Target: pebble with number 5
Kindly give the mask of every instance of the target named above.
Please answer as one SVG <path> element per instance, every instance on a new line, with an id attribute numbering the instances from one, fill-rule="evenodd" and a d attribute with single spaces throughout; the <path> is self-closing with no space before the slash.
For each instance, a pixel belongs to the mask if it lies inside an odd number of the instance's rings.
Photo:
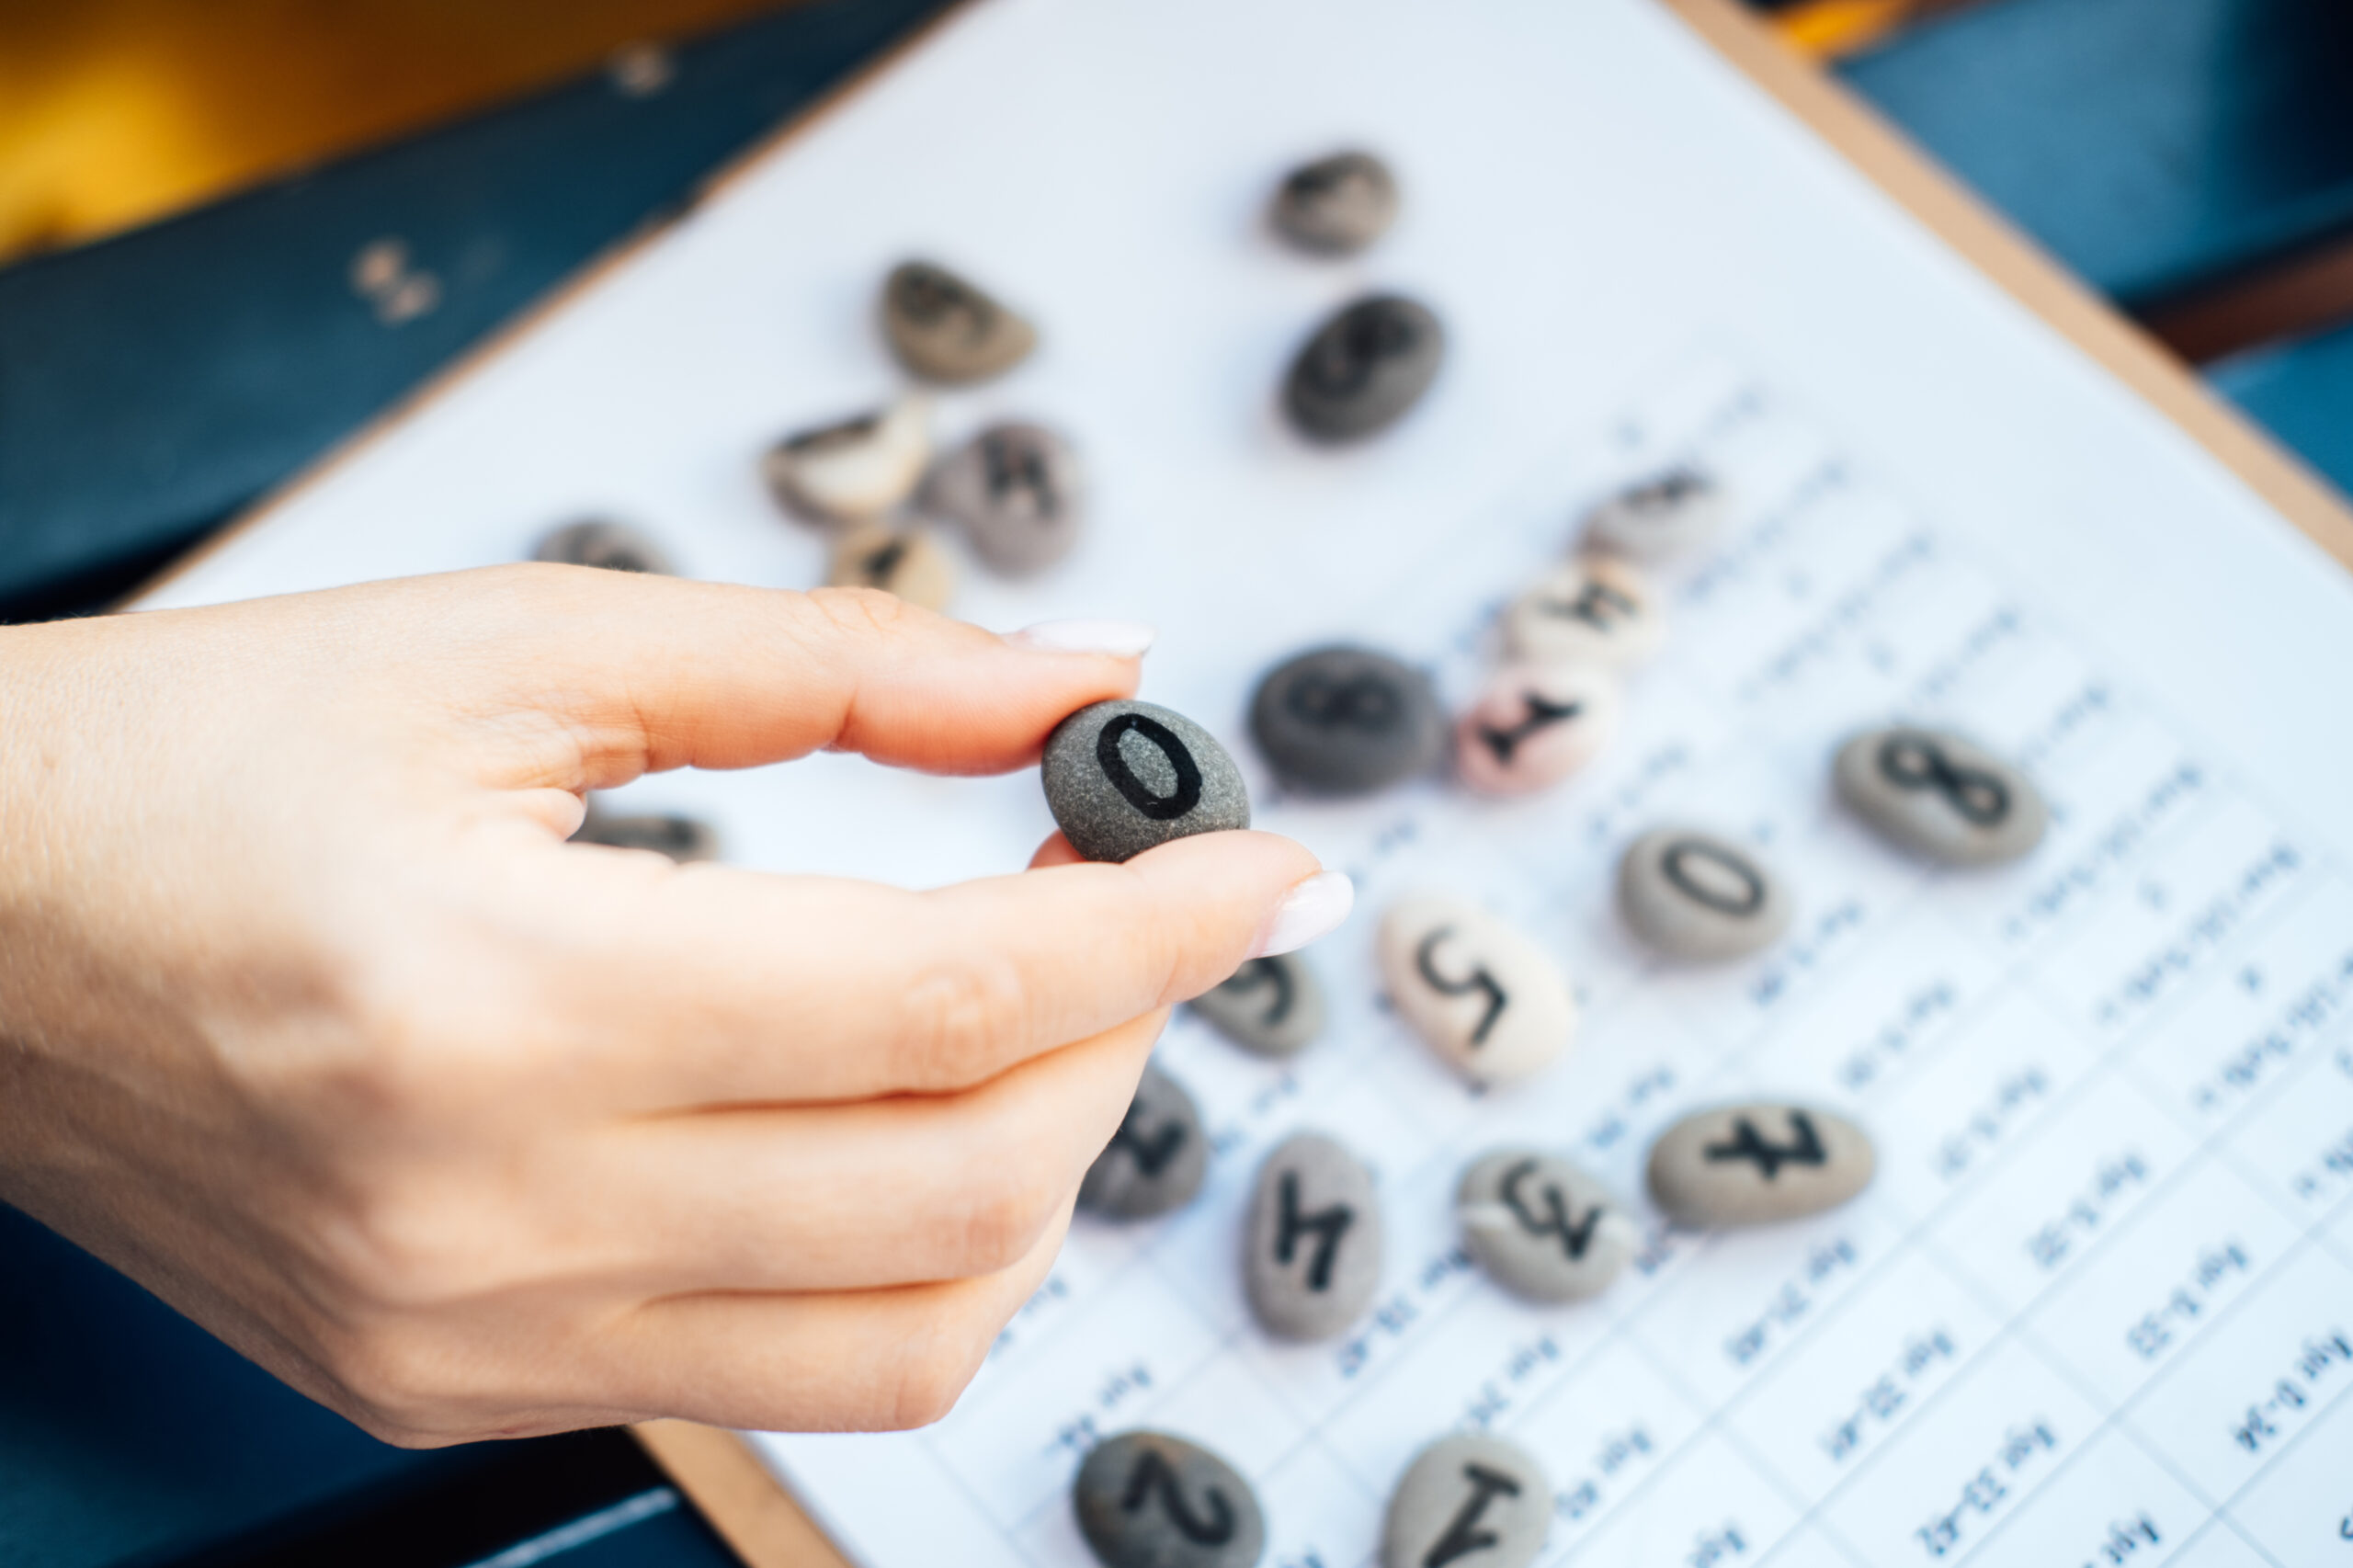
<path id="1" fill-rule="evenodd" d="M 1402 1015 L 1438 1053 L 1476 1082 L 1499 1083 L 1526 1079 L 1549 1065 L 1567 1049 L 1576 1031 L 1579 1010 L 1559 967 L 1531 939 L 1472 903 L 1448 896 L 1422 893 L 1392 905 L 1382 922 L 1378 947 L 1380 964 L 1390 996 Z"/>
<path id="2" fill-rule="evenodd" d="M 1137 700 L 1109 700 L 1090 705 L 1063 720 L 1047 740 L 1040 778 L 1051 812 L 1074 848 L 1086 859 L 1121 862 L 1167 841 L 1192 835 L 1249 826 L 1250 812 L 1245 786 L 1232 758 L 1207 731 L 1173 710 Z"/>

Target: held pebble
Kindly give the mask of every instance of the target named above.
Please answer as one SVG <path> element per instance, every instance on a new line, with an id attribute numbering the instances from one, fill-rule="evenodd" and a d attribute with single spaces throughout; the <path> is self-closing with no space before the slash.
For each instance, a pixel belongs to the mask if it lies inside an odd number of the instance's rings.
<path id="1" fill-rule="evenodd" d="M 926 530 L 897 528 L 878 523 L 855 528 L 835 540 L 829 556 L 827 585 L 876 587 L 927 609 L 941 610 L 954 595 L 955 565 Z"/>
<path id="2" fill-rule="evenodd" d="M 1607 556 L 1586 556 L 1558 568 L 1515 601 L 1504 617 L 1505 645 L 1514 657 L 1529 662 L 1581 662 L 1626 670 L 1655 655 L 1665 636 L 1663 609 L 1642 574 L 1627 562 Z"/>
<path id="3" fill-rule="evenodd" d="M 1622 703 L 1619 679 L 1608 669 L 1578 665 L 1515 664 L 1494 671 L 1478 699 L 1456 726 L 1455 751 L 1458 775 L 1468 787 L 1485 794 L 1503 796 L 1525 794 L 1553 786 L 1589 763 L 1609 744 L 1620 725 Z"/>
<path id="4" fill-rule="evenodd" d="M 1285 382 L 1284 401 L 1294 426 L 1309 438 L 1330 443 L 1371 436 L 1397 421 L 1421 398 L 1438 373 L 1444 356 L 1445 335 L 1437 316 L 1425 306 L 1403 296 L 1379 295 L 1357 301 L 1330 317 L 1298 352 Z"/>
<path id="5" fill-rule="evenodd" d="M 1690 1225 L 1733 1226 L 1795 1219 L 1837 1207 L 1860 1193 L 1872 1178 L 1876 1160 L 1871 1142 L 1860 1127 L 1835 1113 L 1813 1108 L 1753 1102 L 1717 1108 L 1688 1115 L 1669 1127 L 1653 1145 L 1646 1166 L 1652 1197 L 1671 1219 Z"/>
<path id="6" fill-rule="evenodd" d="M 1302 1132 L 1290 1138 L 1268 1155 L 1258 1175 L 1246 1226 L 1244 1276 L 1250 1306 L 1262 1327 L 1279 1338 L 1305 1341 L 1326 1339 L 1342 1333 L 1365 1312 L 1381 1281 L 1382 1227 L 1370 1173 L 1339 1143 L 1319 1133 Z"/>
<path id="7" fill-rule="evenodd" d="M 1712 540 L 1723 523 L 1727 508 L 1721 486 L 1703 471 L 1685 464 L 1630 486 L 1594 509 L 1586 521 L 1585 539 L 1592 547 L 1644 561 L 1660 561 L 1696 551 Z"/>
<path id="8" fill-rule="evenodd" d="M 1859 733 L 1841 745 L 1833 767 L 1836 792 L 1848 807 L 1881 835 L 1901 847 L 1949 865 L 1976 866 L 2013 861 L 2032 850 L 2047 830 L 2049 812 L 2041 795 L 2021 771 L 1982 747 L 1951 732 L 1899 726 Z"/>
<path id="9" fill-rule="evenodd" d="M 767 450 L 762 460 L 762 472 L 778 498 L 797 514 L 822 524 L 852 524 L 871 521 L 906 500 L 918 483 L 930 452 L 928 403 L 920 397 L 907 397 L 884 409 L 787 437 Z"/>
<path id="10" fill-rule="evenodd" d="M 1008 423 L 991 426 L 939 465 L 926 483 L 922 502 L 926 510 L 964 528 L 982 561 L 1007 575 L 1023 575 L 1044 569 L 1066 556 L 1076 541 L 1083 519 L 1083 476 L 1074 452 L 1059 435 L 1036 424 Z"/>
<path id="11" fill-rule="evenodd" d="M 1313 1042 L 1323 1030 L 1326 1015 L 1324 994 L 1313 969 L 1299 952 L 1247 960 L 1226 982 L 1189 1002 L 1191 1009 L 1239 1046 L 1257 1055 L 1278 1059 L 1293 1055 Z"/>
<path id="12" fill-rule="evenodd" d="M 1264 1550 L 1265 1526 L 1259 1504 L 1248 1483 L 1224 1460 L 1206 1449 L 1169 1434 L 1142 1430 L 1121 1433 L 1096 1445 L 1079 1467 L 1072 1496 L 1081 1532 L 1098 1560 L 1108 1568 L 1254 1568 Z"/>
<path id="13" fill-rule="evenodd" d="M 1169 1212 L 1190 1201 L 1201 1187 L 1207 1166 L 1207 1143 L 1196 1101 L 1180 1084 L 1155 1065 L 1148 1064 L 1120 1126 L 1086 1174 L 1076 1199 L 1079 1209 L 1114 1219 L 1148 1218 Z"/>
<path id="14" fill-rule="evenodd" d="M 1542 1550 L 1553 1507 L 1552 1494 L 1540 1462 L 1518 1445 L 1489 1436 L 1464 1435 L 1445 1437 L 1427 1447 L 1407 1469 L 1389 1501 L 1381 1547 L 1381 1568 L 1525 1568 Z"/>
<path id="15" fill-rule="evenodd" d="M 717 859 L 720 846 L 717 834 L 710 824 L 688 816 L 662 813 L 609 815 L 598 810 L 592 800 L 581 827 L 574 834 L 570 842 L 620 848 L 652 850 L 681 864 Z"/>
<path id="16" fill-rule="evenodd" d="M 1316 255 L 1343 256 L 1363 250 L 1390 228 L 1401 205 L 1396 179 L 1382 160 L 1361 151 L 1347 151 L 1321 158 L 1294 169 L 1279 184 L 1269 213 L 1274 229 L 1299 248 Z"/>
<path id="17" fill-rule="evenodd" d="M 881 308 L 885 334 L 893 351 L 909 371 L 931 381 L 955 386 L 999 376 L 1026 358 L 1036 346 L 1035 327 L 972 283 L 935 264 L 911 260 L 894 268 L 885 281 Z"/>
<path id="18" fill-rule="evenodd" d="M 1577 1301 L 1596 1295 L 1613 1282 L 1638 1248 L 1640 1232 L 1623 1208 L 1599 1182 L 1565 1159 L 1529 1149 L 1506 1148 L 1483 1155 L 1466 1169 L 1458 1187 L 1457 1210 L 1468 1250 L 1497 1284 L 1521 1299 L 1548 1304 Z"/>
<path id="19" fill-rule="evenodd" d="M 1401 1014 L 1438 1054 L 1477 1083 L 1504 1083 L 1524 1079 L 1550 1065 L 1568 1048 L 1577 1031 L 1578 1009 L 1565 980 L 1549 956 L 1529 938 L 1476 904 L 1446 895 L 1422 894 L 1405 898 L 1389 909 L 1381 927 L 1377 952 L 1387 992 Z"/>
<path id="20" fill-rule="evenodd" d="M 1735 842 L 1694 827 L 1669 826 L 1643 835 L 1626 850 L 1620 866 L 1618 891 L 1620 912 L 1637 936 L 1672 959 L 1717 961 L 1745 956 L 1768 946 L 1786 932 L 1792 915 L 1792 902 L 1783 881 L 1760 859 Z"/>
<path id="21" fill-rule="evenodd" d="M 1433 769 L 1446 748 L 1447 718 L 1427 676 L 1386 654 L 1359 647 L 1326 646 L 1298 654 L 1264 676 L 1253 699 L 1250 720 L 1254 738 L 1279 777 L 1290 785 L 1328 795 L 1369 793 Z"/>
<path id="22" fill-rule="evenodd" d="M 532 559 L 541 562 L 652 574 L 676 575 L 674 565 L 659 545 L 642 531 L 622 524 L 602 520 L 584 520 L 555 528 L 541 538 L 535 548 Z"/>
<path id="23" fill-rule="evenodd" d="M 1245 786 L 1231 757 L 1207 731 L 1172 710 L 1127 699 L 1094 703 L 1063 719 L 1047 738 L 1040 776 L 1050 810 L 1074 850 L 1090 861 L 1122 861 L 1165 842 L 1192 835 L 1249 826 L 1250 812 Z"/>

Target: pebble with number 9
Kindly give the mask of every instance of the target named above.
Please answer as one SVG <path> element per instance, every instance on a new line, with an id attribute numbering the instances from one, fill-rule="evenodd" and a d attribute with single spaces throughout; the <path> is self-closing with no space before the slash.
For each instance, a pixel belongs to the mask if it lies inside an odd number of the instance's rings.
<path id="1" fill-rule="evenodd" d="M 1176 837 L 1249 826 L 1250 812 L 1245 786 L 1232 758 L 1209 733 L 1179 713 L 1147 702 L 1125 699 L 1095 703 L 1065 718 L 1047 739 L 1040 778 L 1051 812 L 1075 852 L 1088 860 L 1120 862 Z"/>

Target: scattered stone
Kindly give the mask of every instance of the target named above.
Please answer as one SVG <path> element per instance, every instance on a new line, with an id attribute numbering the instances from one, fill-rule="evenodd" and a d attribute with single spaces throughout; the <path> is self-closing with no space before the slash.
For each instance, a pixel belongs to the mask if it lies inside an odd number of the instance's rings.
<path id="1" fill-rule="evenodd" d="M 907 397 L 884 409 L 785 437 L 763 456 L 762 473 L 779 500 L 799 515 L 824 525 L 871 521 L 906 500 L 918 483 L 930 451 L 928 403 L 921 397 Z"/>
<path id="2" fill-rule="evenodd" d="M 1079 1209 L 1115 1219 L 1142 1219 L 1170 1212 L 1191 1200 L 1200 1188 L 1207 1168 L 1208 1146 L 1197 1104 L 1183 1085 L 1155 1065 L 1148 1064 L 1121 1125 L 1086 1174 L 1076 1199 Z"/>
<path id="3" fill-rule="evenodd" d="M 1525 1568 L 1542 1550 L 1554 1504 L 1550 1487 L 1539 1461 L 1518 1445 L 1489 1436 L 1464 1435 L 1445 1437 L 1427 1447 L 1409 1467 L 1389 1500 L 1381 1550 L 1381 1568 Z"/>
<path id="4" fill-rule="evenodd" d="M 1722 528 L 1728 507 L 1720 485 L 1705 472 L 1687 464 L 1631 485 L 1595 509 L 1586 521 L 1585 537 L 1590 546 L 1643 561 L 1657 561 L 1690 552 L 1707 544 Z"/>
<path id="5" fill-rule="evenodd" d="M 1336 256 L 1351 254 L 1366 248 L 1392 224 L 1399 208 L 1399 190 L 1393 176 L 1383 161 L 1368 153 L 1348 150 L 1296 167 L 1279 186 L 1271 210 L 1271 222 L 1278 232 L 1300 248 L 1317 255 Z"/>
<path id="6" fill-rule="evenodd" d="M 1329 1137 L 1306 1131 L 1293 1136 L 1269 1153 L 1258 1175 L 1247 1224 L 1244 1274 L 1247 1295 L 1259 1324 L 1277 1338 L 1320 1340 L 1339 1335 L 1363 1313 L 1379 1286 L 1381 1264 L 1381 1222 L 1370 1174 L 1351 1153 Z"/>
<path id="7" fill-rule="evenodd" d="M 717 833 L 710 824 L 688 816 L 662 813 L 608 815 L 600 810 L 591 799 L 582 824 L 570 842 L 620 848 L 651 850 L 681 864 L 717 859 L 720 846 Z"/>
<path id="8" fill-rule="evenodd" d="M 1250 721 L 1253 735 L 1274 769 L 1288 784 L 1319 793 L 1350 795 L 1370 792 L 1434 768 L 1446 746 L 1449 725 L 1428 676 L 1392 657 L 1369 649 L 1335 645 L 1310 650 L 1280 665 L 1262 680 L 1253 699 Z"/>
<path id="9" fill-rule="evenodd" d="M 955 565 L 926 531 L 919 529 L 901 529 L 879 523 L 860 527 L 840 536 L 832 546 L 826 580 L 827 585 L 876 587 L 927 609 L 941 610 L 954 595 Z"/>
<path id="10" fill-rule="evenodd" d="M 938 382 L 958 385 L 986 380 L 1012 369 L 1033 350 L 1038 335 L 1030 324 L 974 285 L 938 265 L 911 260 L 892 269 L 883 288 L 881 312 L 887 340 L 904 365 L 915 374 Z"/>
<path id="11" fill-rule="evenodd" d="M 1552 787 L 1586 765 L 1605 749 L 1619 729 L 1622 708 L 1620 682 L 1611 671 L 1592 665 L 1513 664 L 1495 670 L 1479 698 L 1456 726 L 1455 751 L 1458 775 L 1469 788 L 1491 795 L 1519 795 Z"/>
<path id="12" fill-rule="evenodd" d="M 1323 1030 L 1327 1012 L 1323 989 L 1303 956 L 1296 952 L 1247 960 L 1229 980 L 1190 1002 L 1190 1008 L 1235 1043 L 1257 1055 L 1278 1058 L 1293 1055 L 1313 1042 Z"/>
<path id="13" fill-rule="evenodd" d="M 1665 639 L 1664 610 L 1642 574 L 1629 563 L 1609 556 L 1591 555 L 1561 566 L 1514 602 L 1504 617 L 1505 643 L 1512 656 L 1529 662 L 1585 662 L 1624 670 L 1654 657 Z"/>
<path id="14" fill-rule="evenodd" d="M 1465 1170 L 1458 1188 L 1457 1210 L 1468 1249 L 1492 1278 L 1509 1292 L 1531 1301 L 1553 1303 L 1583 1300 L 1607 1289 L 1631 1259 L 1641 1242 L 1637 1225 L 1606 1187 L 1569 1161 L 1533 1150 L 1508 1148 L 1486 1153 Z"/>
<path id="15" fill-rule="evenodd" d="M 2040 842 L 2048 825 L 2049 809 L 2031 781 L 2018 768 L 1965 738 L 1948 731 L 1897 726 L 1867 732 L 1849 739 L 1836 754 L 1833 775 L 1838 795 L 1859 817 L 1897 846 L 1946 864 L 1974 866 L 2006 862 L 2026 855 Z"/>
<path id="16" fill-rule="evenodd" d="M 1437 317 L 1422 304 L 1401 296 L 1382 295 L 1361 299 L 1334 314 L 1300 350 L 1285 382 L 1284 401 L 1294 424 L 1303 435 L 1320 441 L 1347 441 L 1369 436 L 1397 421 L 1420 399 L 1437 375 L 1444 355 L 1444 333 Z"/>
<path id="17" fill-rule="evenodd" d="M 1075 544 L 1083 519 L 1083 476 L 1074 452 L 1060 435 L 1035 424 L 1009 423 L 991 426 L 936 468 L 926 484 L 922 503 L 926 510 L 963 527 L 984 563 L 1011 576 L 1031 574 L 1059 562 Z"/>
<path id="18" fill-rule="evenodd" d="M 1783 936 L 1792 917 L 1791 901 L 1783 881 L 1748 850 L 1730 840 L 1694 827 L 1672 826 L 1645 833 L 1630 846 L 1620 861 L 1618 890 L 1621 914 L 1637 936 L 1672 958 L 1699 960 L 1728 960 L 1756 952 Z"/>
<path id="19" fill-rule="evenodd" d="M 1122 861 L 1165 842 L 1190 835 L 1248 827 L 1251 814 L 1245 787 L 1231 757 L 1206 730 L 1175 711 L 1140 700 L 1098 701 L 1063 719 L 1047 739 L 1040 777 L 1049 807 L 1072 846 L 1086 860 Z"/>
<path id="20" fill-rule="evenodd" d="M 1223 1460 L 1202 1447 L 1165 1433 L 1139 1430 L 1119 1434 L 1097 1445 L 1080 1466 L 1074 1485 L 1074 1505 L 1082 1534 L 1105 1568 L 1254 1568 L 1264 1549 L 1265 1528 L 1260 1505 L 1248 1483 Z"/>
<path id="21" fill-rule="evenodd" d="M 1869 1185 L 1875 1168 L 1874 1146 L 1863 1130 L 1839 1115 L 1819 1108 L 1761 1103 L 1720 1107 L 1688 1115 L 1667 1129 L 1651 1148 L 1647 1167 L 1649 1187 L 1658 1207 L 1675 1221 L 1692 1225 L 1732 1226 L 1789 1220 L 1824 1211 L 1852 1199 Z"/>
<path id="22" fill-rule="evenodd" d="M 542 537 L 535 548 L 532 559 L 541 562 L 652 574 L 676 575 L 674 565 L 659 546 L 646 534 L 627 525 L 603 520 L 584 520 L 558 528 Z"/>
<path id="23" fill-rule="evenodd" d="M 1565 979 L 1549 956 L 1530 939 L 1476 904 L 1445 895 L 1421 894 L 1404 899 L 1390 909 L 1381 926 L 1377 955 L 1389 995 L 1401 1014 L 1438 1053 L 1476 1082 L 1498 1083 L 1522 1080 L 1548 1066 L 1568 1048 L 1576 1032 L 1579 1013 Z"/>

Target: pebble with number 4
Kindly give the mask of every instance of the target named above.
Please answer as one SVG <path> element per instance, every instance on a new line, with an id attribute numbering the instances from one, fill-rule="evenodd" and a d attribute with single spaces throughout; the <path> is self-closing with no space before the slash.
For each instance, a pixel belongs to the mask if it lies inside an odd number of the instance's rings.
<path id="1" fill-rule="evenodd" d="M 1475 903 L 1440 894 L 1418 894 L 1393 904 L 1382 921 L 1378 945 L 1379 960 L 1389 994 L 1401 1014 L 1437 1052 L 1474 1082 L 1503 1083 L 1525 1079 L 1550 1065 L 1566 1051 L 1576 1032 L 1579 1012 L 1567 983 L 1550 957 L 1529 938 Z"/>
<path id="2" fill-rule="evenodd" d="M 1251 1309 L 1263 1328 L 1279 1338 L 1304 1341 L 1326 1339 L 1343 1332 L 1367 1310 L 1381 1282 L 1383 1227 L 1370 1172 L 1345 1147 L 1323 1134 L 1301 1131 L 1269 1153 L 1259 1172 L 1245 1226 L 1245 1286 Z"/>
<path id="3" fill-rule="evenodd" d="M 1121 862 L 1165 842 L 1196 834 L 1248 827 L 1251 815 L 1245 786 L 1230 756 L 1206 730 L 1175 711 L 1140 700 L 1099 701 L 1066 717 L 1051 733 L 1044 748 L 1040 776 L 1049 808 L 1072 846 L 1086 860 Z"/>
<path id="4" fill-rule="evenodd" d="M 1876 1167 L 1873 1145 L 1862 1129 L 1841 1116 L 1814 1107 L 1747 1102 L 1702 1110 L 1685 1117 L 1664 1131 L 1650 1150 L 1646 1173 L 1652 1196 L 1663 1211 L 1680 1223 L 1707 1226 L 1733 1226 L 1790 1220 L 1824 1211 L 1852 1199 L 1869 1185 Z"/>

